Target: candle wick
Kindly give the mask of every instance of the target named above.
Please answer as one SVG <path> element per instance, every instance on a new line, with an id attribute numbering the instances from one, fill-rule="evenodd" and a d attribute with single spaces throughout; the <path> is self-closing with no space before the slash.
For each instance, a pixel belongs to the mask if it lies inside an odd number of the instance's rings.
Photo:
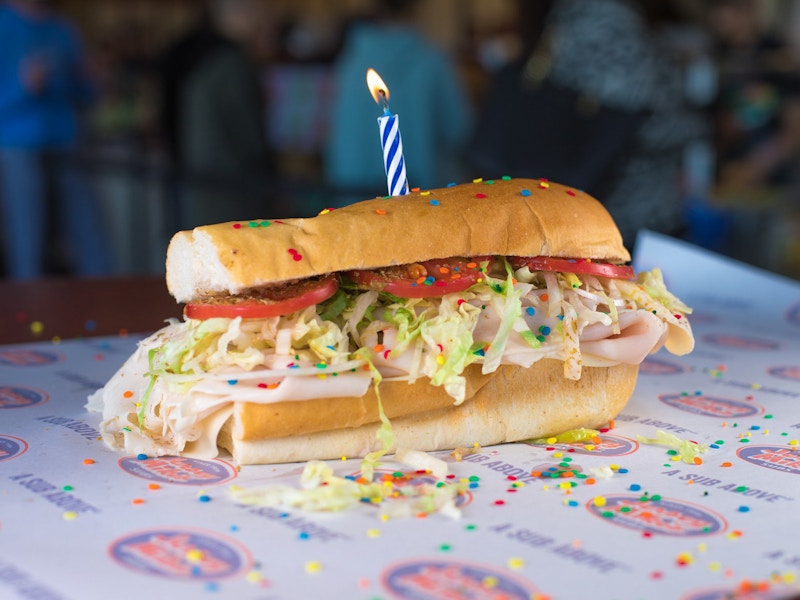
<path id="1" fill-rule="evenodd" d="M 384 113 L 386 116 L 390 115 L 388 100 L 386 94 L 384 90 L 381 89 L 377 91 L 380 96 L 382 101 Z"/>

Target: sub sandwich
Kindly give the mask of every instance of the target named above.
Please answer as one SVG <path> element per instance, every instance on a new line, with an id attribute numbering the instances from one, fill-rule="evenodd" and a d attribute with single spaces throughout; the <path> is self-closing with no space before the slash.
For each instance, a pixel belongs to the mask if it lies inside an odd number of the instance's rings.
<path id="1" fill-rule="evenodd" d="M 538 438 L 581 427 L 600 427 L 616 417 L 633 393 L 640 362 L 663 346 L 675 355 L 690 352 L 695 344 L 686 316 L 691 310 L 666 289 L 658 269 L 635 276 L 613 219 L 598 201 L 579 190 L 544 180 L 502 178 L 360 202 L 307 218 L 244 221 L 209 225 L 177 233 L 170 242 L 166 260 L 168 290 L 184 307 L 184 316 L 145 339 L 109 382 L 90 398 L 89 408 L 103 413 L 101 430 L 107 445 L 133 454 L 213 457 L 224 448 L 238 464 L 290 462 L 392 453 L 397 447 L 434 451 Z"/>

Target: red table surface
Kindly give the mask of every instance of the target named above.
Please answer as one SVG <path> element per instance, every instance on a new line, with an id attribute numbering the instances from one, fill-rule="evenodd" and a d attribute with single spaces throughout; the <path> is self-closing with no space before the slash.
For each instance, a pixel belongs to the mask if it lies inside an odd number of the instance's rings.
<path id="1" fill-rule="evenodd" d="M 148 332 L 161 328 L 168 317 L 181 317 L 182 307 L 168 293 L 163 276 L 136 276 L 130 277 L 93 279 L 73 278 L 57 278 L 26 281 L 0 281 L 0 344 L 22 343 L 60 339 Z"/>

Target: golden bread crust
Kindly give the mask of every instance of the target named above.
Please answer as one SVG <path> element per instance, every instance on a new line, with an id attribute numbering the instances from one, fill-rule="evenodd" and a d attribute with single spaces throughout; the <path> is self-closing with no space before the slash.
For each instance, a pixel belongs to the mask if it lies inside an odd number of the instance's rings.
<path id="1" fill-rule="evenodd" d="M 574 257 L 621 263 L 631 260 L 615 224 L 606 209 L 590 195 L 558 183 L 527 179 L 510 179 L 460 185 L 412 193 L 406 196 L 367 200 L 323 213 L 315 217 L 226 223 L 204 226 L 174 235 L 167 253 L 167 286 L 178 302 L 186 302 L 208 293 L 236 293 L 252 287 L 351 269 L 367 269 L 454 256 L 504 255 Z"/>

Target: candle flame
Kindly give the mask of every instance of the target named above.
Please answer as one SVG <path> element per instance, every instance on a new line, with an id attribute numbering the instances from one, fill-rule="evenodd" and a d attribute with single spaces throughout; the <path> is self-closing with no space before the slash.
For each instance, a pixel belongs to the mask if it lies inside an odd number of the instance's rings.
<path id="1" fill-rule="evenodd" d="M 367 70 L 366 77 L 366 82 L 372 96 L 376 103 L 386 105 L 389 99 L 389 92 L 388 88 L 382 79 L 375 70 L 371 68 Z"/>

